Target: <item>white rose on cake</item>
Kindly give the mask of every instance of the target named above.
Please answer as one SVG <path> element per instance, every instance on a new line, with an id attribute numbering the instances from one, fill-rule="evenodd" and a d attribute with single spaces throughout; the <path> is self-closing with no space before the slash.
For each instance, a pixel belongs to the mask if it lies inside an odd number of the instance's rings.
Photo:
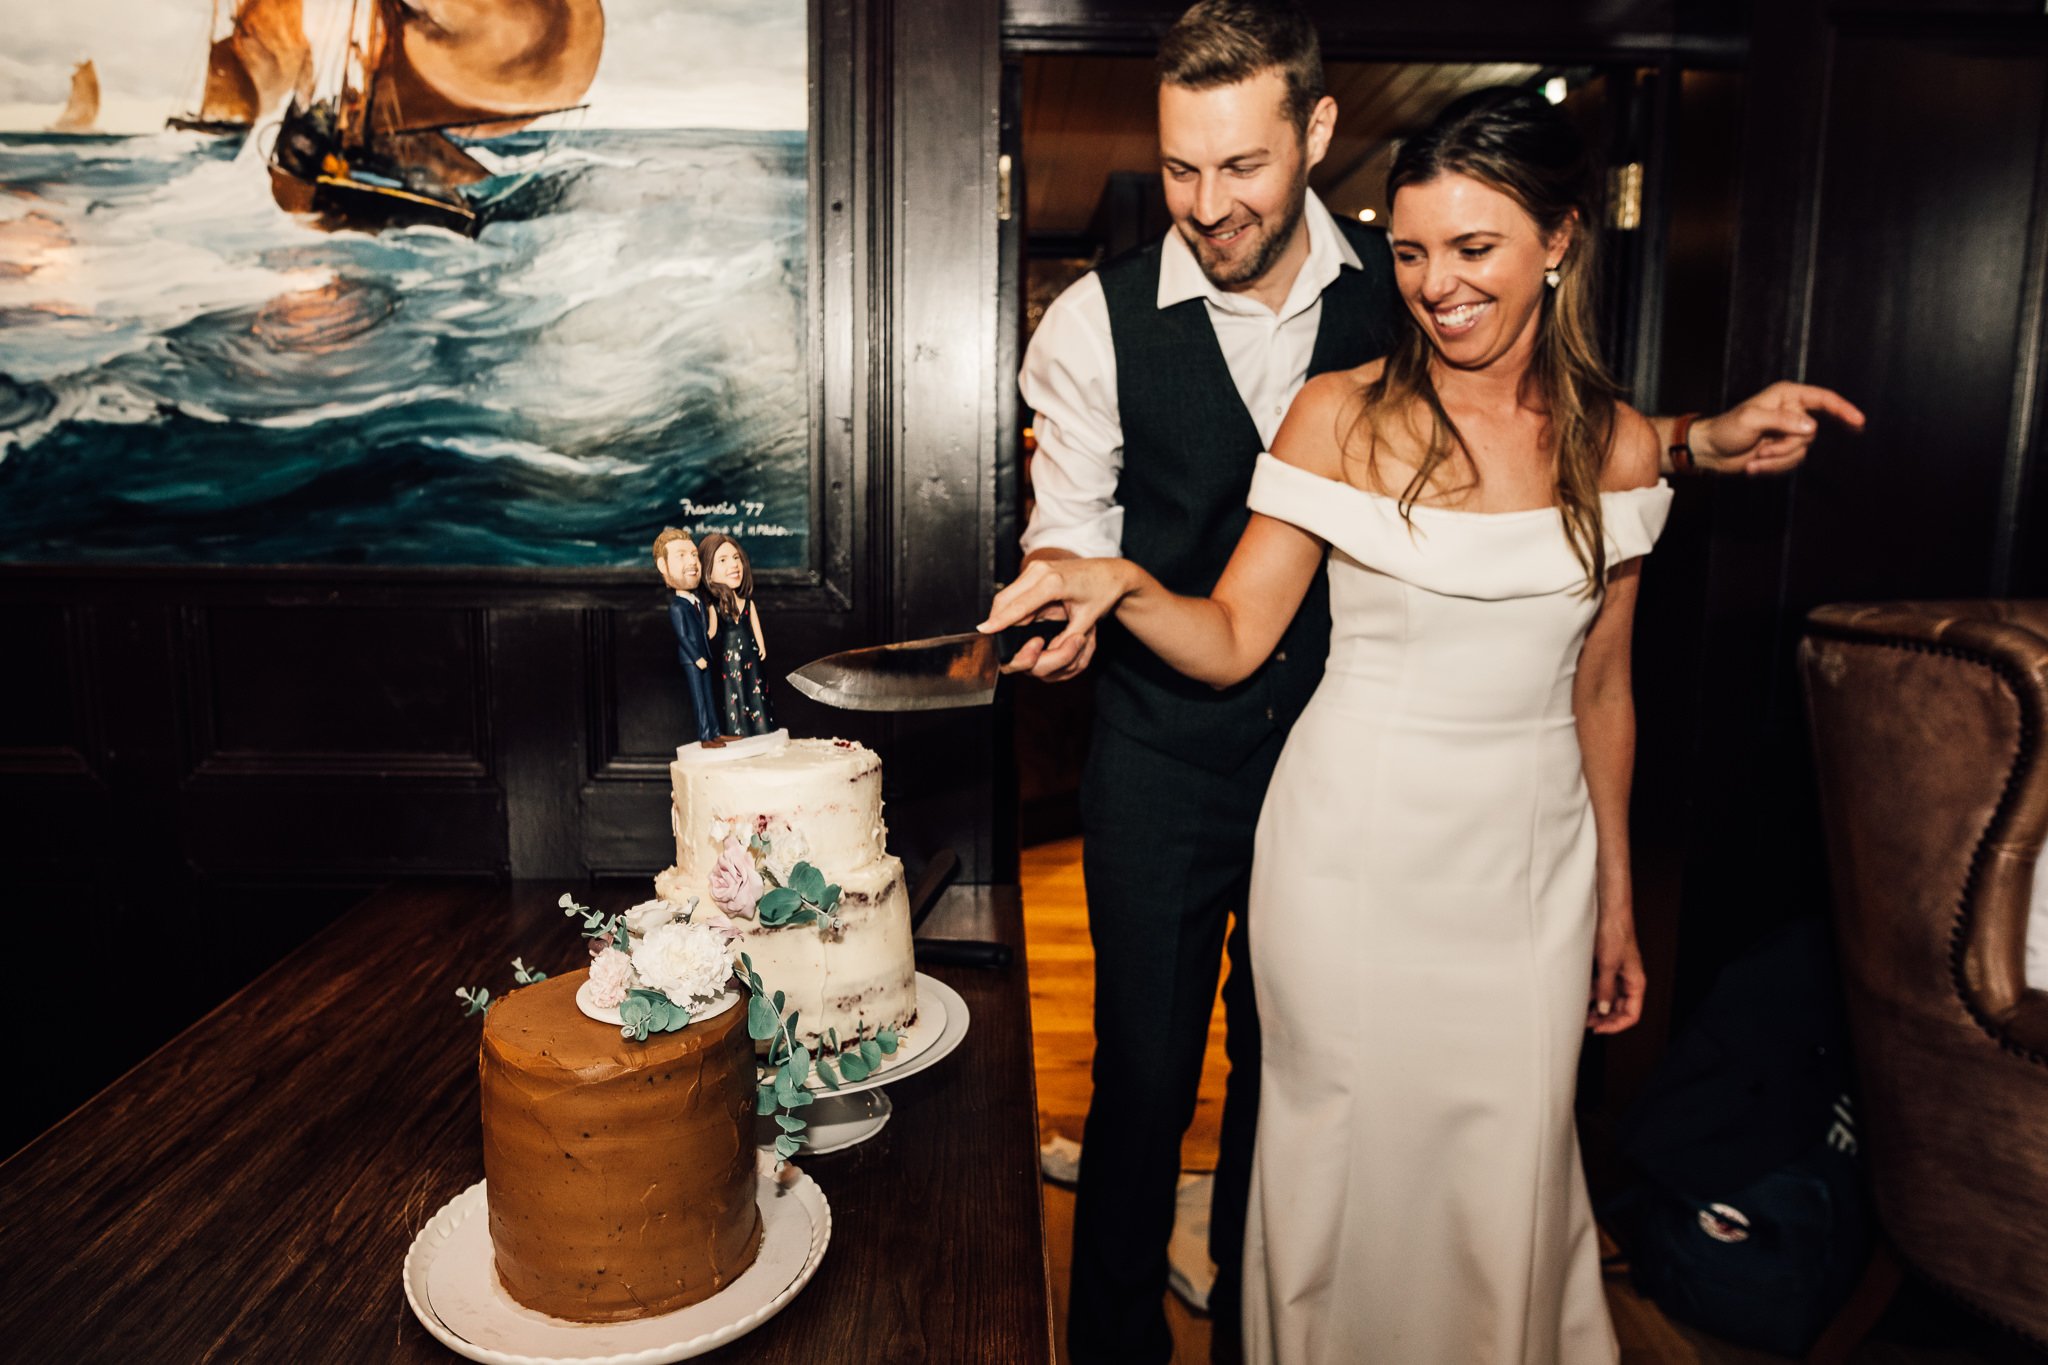
<path id="1" fill-rule="evenodd" d="M 629 933 L 636 937 L 644 937 L 651 929 L 682 916 L 682 908 L 667 900 L 654 899 L 634 905 L 625 912 L 626 923 Z"/>
<path id="2" fill-rule="evenodd" d="M 773 876 L 777 884 L 787 887 L 796 864 L 807 860 L 810 852 L 808 843 L 801 831 L 785 826 L 773 834 L 763 860 L 766 868 Z"/>
<path id="3" fill-rule="evenodd" d="M 660 992 L 676 1005 L 687 1009 L 721 993 L 733 971 L 726 937 L 710 926 L 672 921 L 652 928 L 631 954 L 641 985 Z"/>

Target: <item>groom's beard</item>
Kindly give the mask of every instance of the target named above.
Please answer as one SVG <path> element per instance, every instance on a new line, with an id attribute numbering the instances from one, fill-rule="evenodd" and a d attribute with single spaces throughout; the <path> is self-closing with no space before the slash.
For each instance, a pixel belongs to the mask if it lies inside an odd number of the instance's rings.
<path id="1" fill-rule="evenodd" d="M 1182 225 L 1181 231 L 1205 276 L 1220 289 L 1238 289 L 1254 283 L 1268 273 L 1286 250 L 1301 222 L 1305 206 L 1307 180 L 1305 171 L 1279 220 L 1258 220 L 1242 231 L 1253 235 L 1249 249 L 1226 253 L 1197 231 Z"/>

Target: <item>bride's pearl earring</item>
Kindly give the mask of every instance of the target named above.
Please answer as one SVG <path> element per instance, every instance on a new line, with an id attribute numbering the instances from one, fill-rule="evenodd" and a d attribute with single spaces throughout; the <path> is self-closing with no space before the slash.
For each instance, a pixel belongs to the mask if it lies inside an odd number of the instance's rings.
<path id="1" fill-rule="evenodd" d="M 1545 284 L 1554 290 L 1561 284 L 1561 271 L 1556 267 L 1552 267 L 1545 270 L 1544 277 Z"/>

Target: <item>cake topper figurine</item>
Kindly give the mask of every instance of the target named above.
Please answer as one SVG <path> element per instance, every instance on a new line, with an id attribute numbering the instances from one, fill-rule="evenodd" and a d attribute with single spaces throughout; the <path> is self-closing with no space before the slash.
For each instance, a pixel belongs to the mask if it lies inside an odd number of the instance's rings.
<path id="1" fill-rule="evenodd" d="M 766 659 L 765 641 L 756 602 L 750 563 L 741 545 L 729 536 L 715 532 L 705 536 L 700 550 L 706 573 L 706 590 L 713 605 L 712 622 L 717 639 L 722 697 L 721 726 L 727 736 L 763 735 L 776 729 L 766 685 L 764 666 Z"/>
<path id="2" fill-rule="evenodd" d="M 667 606 L 693 710 L 699 742 L 714 746 L 720 744 L 720 725 L 723 715 L 717 688 L 710 640 L 712 628 L 707 605 L 698 597 L 703 577 L 700 553 L 686 532 L 669 526 L 660 533 L 652 546 L 655 566 L 672 593 Z"/>

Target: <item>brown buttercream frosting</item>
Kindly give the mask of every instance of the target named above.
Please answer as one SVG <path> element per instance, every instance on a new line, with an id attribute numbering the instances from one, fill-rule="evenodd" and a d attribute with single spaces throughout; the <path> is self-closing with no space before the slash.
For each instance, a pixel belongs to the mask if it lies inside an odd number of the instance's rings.
<path id="1" fill-rule="evenodd" d="M 490 1230 L 499 1280 L 515 1301 L 559 1319 L 604 1323 L 649 1316 L 697 1303 L 728 1285 L 755 1260 L 760 1240 L 753 1130 L 755 1060 L 743 1003 L 710 1020 L 637 1042 L 579 1012 L 573 994 L 588 972 L 580 969 L 515 991 L 492 1006 L 486 1018 L 480 1054 L 484 1151 Z"/>

